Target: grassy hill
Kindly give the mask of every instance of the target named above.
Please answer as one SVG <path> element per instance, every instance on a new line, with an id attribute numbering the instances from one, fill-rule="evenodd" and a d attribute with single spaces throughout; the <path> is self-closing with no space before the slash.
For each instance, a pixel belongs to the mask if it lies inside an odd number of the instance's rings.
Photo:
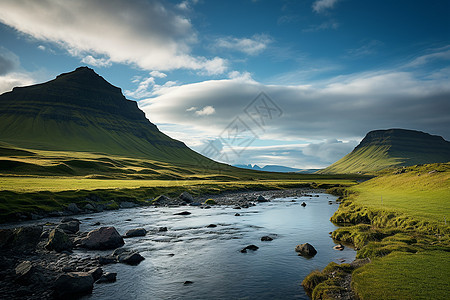
<path id="1" fill-rule="evenodd" d="M 155 125 L 151 123 L 137 106 L 137 102 L 128 100 L 122 95 L 120 88 L 113 86 L 91 69 L 85 67 L 81 67 L 72 72 L 61 74 L 55 79 L 48 82 L 31 86 L 15 88 L 10 92 L 0 95 L 0 142 L 19 147 L 42 150 L 95 152 L 144 158 L 173 163 L 183 163 L 193 165 L 200 163 L 216 164 L 188 148 L 181 142 L 173 139 L 160 132 Z"/>
<path id="2" fill-rule="evenodd" d="M 397 166 L 410 166 L 420 164 L 450 162 L 450 142 L 446 141 L 441 136 L 434 136 L 423 132 L 403 129 L 390 129 L 388 130 L 378 130 L 369 132 L 357 147 L 350 153 L 338 161 L 326 168 L 317 172 L 322 174 L 331 173 L 373 173 L 386 168 Z"/>
<path id="3" fill-rule="evenodd" d="M 433 164 L 386 170 L 379 176 L 349 188 L 333 190 L 343 196 L 343 201 L 331 219 L 334 222 L 343 226 L 332 233 L 333 239 L 343 243 L 350 243 L 357 247 L 357 258 L 370 258 L 371 262 L 359 268 L 353 269 L 348 263 L 337 266 L 333 262 L 321 272 L 311 273 L 305 280 L 305 284 L 311 289 L 311 293 L 318 298 L 341 291 L 338 277 L 344 278 L 351 273 L 351 285 L 359 299 L 447 299 L 450 286 L 448 279 L 450 255 L 450 163 Z M 330 274 L 330 270 L 336 271 Z"/>

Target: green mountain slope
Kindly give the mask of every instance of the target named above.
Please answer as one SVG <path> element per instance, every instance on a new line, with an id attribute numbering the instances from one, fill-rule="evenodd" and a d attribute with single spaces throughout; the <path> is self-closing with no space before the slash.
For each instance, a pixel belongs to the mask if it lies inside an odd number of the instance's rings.
<path id="1" fill-rule="evenodd" d="M 157 127 L 146 119 L 144 113 L 137 107 L 137 103 L 126 99 L 121 92 L 120 88 L 113 86 L 91 69 L 86 67 L 81 67 L 72 72 L 63 74 L 48 82 L 31 86 L 15 88 L 10 92 L 0 95 L 0 142 L 23 148 L 43 150 L 94 152 L 144 158 L 159 161 L 183 164 L 217 164 L 190 149 L 183 143 L 173 139 L 160 132 Z"/>
<path id="2" fill-rule="evenodd" d="M 369 132 L 357 147 L 350 153 L 338 161 L 326 168 L 317 172 L 324 174 L 328 173 L 335 174 L 339 173 L 343 174 L 348 173 L 366 173 L 375 172 L 389 167 L 400 166 L 408 166 L 420 164 L 450 162 L 450 143 L 439 136 L 432 135 L 419 131 L 400 129 L 390 129 L 388 130 L 378 130 Z"/>

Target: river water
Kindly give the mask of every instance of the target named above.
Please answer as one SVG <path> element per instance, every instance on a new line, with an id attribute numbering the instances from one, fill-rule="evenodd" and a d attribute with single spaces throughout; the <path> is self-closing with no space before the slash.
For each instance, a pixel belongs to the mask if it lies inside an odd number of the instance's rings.
<path id="1" fill-rule="evenodd" d="M 125 247 L 139 251 L 146 259 L 136 266 L 117 264 L 104 266 L 105 271 L 118 273 L 116 283 L 96 284 L 92 294 L 82 299 L 309 299 L 300 284 L 302 280 L 311 270 L 324 268 L 329 262 L 351 262 L 355 257 L 355 251 L 347 247 L 342 251 L 332 250 L 334 244 L 328 233 L 337 228 L 328 220 L 339 206 L 333 201 L 337 198 L 326 194 L 315 194 L 319 197 L 294 197 L 277 199 L 246 209 L 237 210 L 230 207 L 219 206 L 206 209 L 195 207 L 165 208 L 138 208 L 107 212 L 81 217 L 82 224 L 79 230 L 88 231 L 100 226 L 93 226 L 93 222 L 100 222 L 102 226 L 115 226 L 122 235 L 129 229 L 143 227 L 149 231 L 146 236 L 126 239 Z M 298 243 L 311 243 L 318 252 L 316 256 L 308 259 L 297 255 L 294 249 Z M 239 250 L 250 244 L 258 245 L 259 250 L 241 254 Z M 262 242 L 260 238 L 266 235 L 274 237 L 274 241 Z M 187 209 L 192 215 L 182 216 L 173 214 Z M 75 250 L 74 255 L 87 255 L 86 250 Z M 158 232 L 158 227 L 168 227 L 168 232 Z M 98 251 L 94 254 L 105 255 L 111 253 Z M 210 224 L 217 224 L 216 228 L 206 228 Z M 307 203 L 306 208 L 299 205 L 303 201 Z M 186 285 L 185 280 L 194 282 Z M 235 216 L 237 212 L 242 216 Z M 333 204 L 329 205 L 331 199 Z"/>

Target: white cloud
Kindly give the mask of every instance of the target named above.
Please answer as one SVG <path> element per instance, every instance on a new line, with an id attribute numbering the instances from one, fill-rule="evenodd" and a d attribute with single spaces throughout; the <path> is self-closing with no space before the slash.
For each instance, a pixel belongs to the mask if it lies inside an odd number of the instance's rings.
<path id="1" fill-rule="evenodd" d="M 0 75 L 0 94 L 5 93 L 3 92 L 11 91 L 14 87 L 23 86 L 27 86 L 35 83 L 36 82 L 33 77 L 29 74 L 24 72 L 12 72 L 4 75 Z"/>
<path id="2" fill-rule="evenodd" d="M 153 77 L 162 78 L 164 78 L 168 76 L 164 73 L 157 71 L 153 71 L 151 73 L 150 71 L 150 75 Z"/>
<path id="3" fill-rule="evenodd" d="M 88 64 L 92 66 L 103 67 L 108 67 L 112 65 L 111 60 L 106 58 L 94 58 L 93 56 L 89 55 L 88 55 L 82 59 L 81 62 Z"/>
<path id="4" fill-rule="evenodd" d="M 14 87 L 30 85 L 36 82 L 31 74 L 21 70 L 20 65 L 20 61 L 18 56 L 4 47 L 0 46 L 0 94 L 4 92 L 11 91 Z"/>
<path id="5" fill-rule="evenodd" d="M 272 39 L 268 36 L 264 34 L 258 34 L 260 35 L 255 35 L 250 38 L 245 38 L 227 37 L 219 38 L 214 45 L 214 48 L 230 50 L 237 51 L 245 53 L 249 55 L 256 55 L 260 53 L 266 49 L 268 45 L 272 42 Z"/>
<path id="6" fill-rule="evenodd" d="M 314 11 L 318 13 L 322 13 L 328 10 L 333 8 L 334 6 L 339 0 L 316 0 L 312 5 L 313 11 Z"/>
<path id="7" fill-rule="evenodd" d="M 195 111 L 195 114 L 199 116 L 206 116 L 211 115 L 215 113 L 215 111 L 214 107 L 210 106 L 206 106 L 201 109 L 202 110 Z"/>
<path id="8" fill-rule="evenodd" d="M 39 45 L 37 48 L 40 50 L 45 51 L 46 49 L 46 47 L 42 45 Z"/>
<path id="9" fill-rule="evenodd" d="M 0 4 L 0 22 L 10 26 L 38 40 L 54 43 L 65 49 L 72 55 L 83 58 L 88 55 L 104 57 L 113 62 L 135 65 L 145 70 L 159 70 L 188 69 L 195 70 L 209 74 L 222 74 L 226 69 L 226 61 L 218 57 L 210 59 L 200 56 L 191 55 L 191 46 L 197 42 L 197 36 L 189 19 L 175 12 L 164 2 L 157 1 L 95 0 L 80 0 L 76 1 L 64 0 L 31 1 L 23 0 L 2 0 Z"/>
<path id="10" fill-rule="evenodd" d="M 267 120 L 264 132 L 258 131 L 259 138 L 284 141 L 304 141 L 317 144 L 322 143 L 331 149 L 343 149 L 350 144 L 342 143 L 325 143 L 327 139 L 344 141 L 357 140 L 363 137 L 367 132 L 375 129 L 392 128 L 416 129 L 450 138 L 450 101 L 450 87 L 448 83 L 449 69 L 442 65 L 442 69 L 436 69 L 430 73 L 448 73 L 423 80 L 424 74 L 420 73 L 390 70 L 354 74 L 350 76 L 339 76 L 326 83 L 303 85 L 267 85 L 240 77 L 232 79 L 213 80 L 167 88 L 154 98 L 140 101 L 140 107 L 144 110 L 151 121 L 157 124 L 166 123 L 179 125 L 181 131 L 187 128 L 197 131 L 209 139 L 220 135 L 230 122 L 238 116 L 253 130 L 258 130 L 258 126 L 245 114 L 244 109 L 261 91 L 265 91 L 284 113 L 279 119 Z M 207 118 L 192 118 L 192 112 L 211 105 L 215 109 L 214 122 Z"/>

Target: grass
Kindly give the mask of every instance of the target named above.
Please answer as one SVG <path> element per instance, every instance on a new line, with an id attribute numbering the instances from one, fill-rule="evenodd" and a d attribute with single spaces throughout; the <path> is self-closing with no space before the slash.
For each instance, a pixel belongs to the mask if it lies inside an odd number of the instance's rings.
<path id="1" fill-rule="evenodd" d="M 354 185 L 363 176 L 343 175 L 327 175 L 265 172 L 243 169 L 216 163 L 206 166 L 202 164 L 171 163 L 133 156 L 110 155 L 102 153 L 67 151 L 53 151 L 17 148 L 4 144 L 0 144 L 0 221 L 11 220 L 19 213 L 45 212 L 64 209 L 68 203 L 75 202 L 82 206 L 87 204 L 91 194 L 97 195 L 109 207 L 114 208 L 122 201 L 131 201 L 146 205 L 146 199 L 153 198 L 165 193 L 170 193 L 176 197 L 183 191 L 188 191 L 196 195 L 203 193 L 214 193 L 227 190 L 248 190 L 275 189 L 297 187 L 327 188 L 331 186 Z"/>
<path id="2" fill-rule="evenodd" d="M 450 275 L 450 256 L 449 252 L 439 251 L 428 251 L 414 254 L 402 252 L 396 252 L 375 260 L 371 263 L 364 266 L 354 271 L 352 275 L 352 285 L 361 299 L 448 299 L 450 288 L 449 273 Z"/>
<path id="3" fill-rule="evenodd" d="M 342 203 L 330 220 L 342 226 L 332 233 L 333 239 L 353 244 L 358 249 L 356 258 L 371 258 L 372 262 L 352 272 L 352 286 L 360 299 L 446 299 L 449 289 L 448 279 L 450 255 L 450 227 L 447 222 L 450 216 L 450 163 L 442 163 L 383 170 L 379 176 L 359 184 L 346 188 L 333 188 L 328 191 L 341 197 Z M 336 290 L 336 284 L 328 283 L 328 278 L 324 282 L 316 285 L 311 293 L 315 295 L 326 295 Z M 320 273 L 315 273 L 312 278 L 320 278 Z"/>
<path id="4" fill-rule="evenodd" d="M 371 209 L 381 209 L 394 212 L 397 214 L 406 214 L 415 218 L 422 219 L 433 220 L 444 222 L 444 218 L 450 221 L 450 163 L 445 164 L 433 164 L 422 166 L 415 166 L 406 168 L 399 174 L 388 174 L 374 178 L 351 188 L 356 195 L 352 198 L 356 204 Z"/>

